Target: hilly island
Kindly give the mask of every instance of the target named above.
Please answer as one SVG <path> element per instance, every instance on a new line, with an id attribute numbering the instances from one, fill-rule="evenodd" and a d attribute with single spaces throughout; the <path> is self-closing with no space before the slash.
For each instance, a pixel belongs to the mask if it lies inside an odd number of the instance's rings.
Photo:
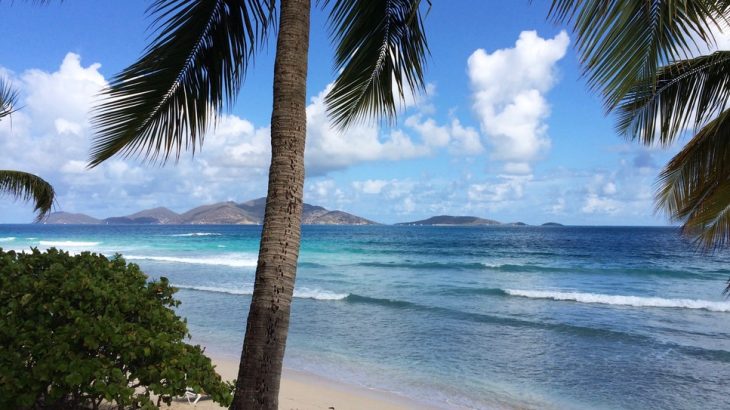
<path id="1" fill-rule="evenodd" d="M 119 225 L 151 225 L 155 224 L 174 225 L 183 225 L 187 224 L 198 225 L 222 225 L 231 224 L 254 225 L 263 223 L 266 198 L 261 198 L 241 203 L 230 201 L 200 206 L 179 214 L 165 207 L 159 207 L 138 212 L 131 215 L 99 219 L 83 214 L 60 212 L 53 213 L 43 222 L 47 224 L 96 224 Z M 320 206 L 309 205 L 305 203 L 303 206 L 302 223 L 316 225 L 374 225 L 378 223 L 338 210 L 331 211 Z"/>
<path id="2" fill-rule="evenodd" d="M 46 224 L 81 225 L 228 225 L 232 224 L 245 225 L 255 225 L 263 223 L 266 198 L 260 198 L 240 203 L 229 201 L 200 206 L 181 213 L 177 213 L 165 207 L 158 207 L 137 212 L 129 215 L 110 217 L 99 219 L 82 213 L 55 212 L 42 222 Z M 374 221 L 339 210 L 329 210 L 321 206 L 312 205 L 303 203 L 302 223 L 306 225 L 381 225 Z M 410 222 L 397 223 L 396 226 L 528 226 L 521 222 L 506 223 L 474 216 L 457 216 L 441 215 L 422 220 Z M 563 225 L 551 222 L 541 226 L 561 226 Z"/>

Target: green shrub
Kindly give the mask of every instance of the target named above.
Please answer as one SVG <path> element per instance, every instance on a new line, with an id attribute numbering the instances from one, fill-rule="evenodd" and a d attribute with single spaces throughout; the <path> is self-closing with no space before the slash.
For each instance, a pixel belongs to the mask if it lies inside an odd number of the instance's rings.
<path id="1" fill-rule="evenodd" d="M 173 396 L 184 395 L 186 386 L 209 393 L 213 400 L 227 406 L 231 401 L 231 384 L 223 382 L 200 347 L 184 343 L 189 336 L 185 322 L 172 309 L 180 303 L 172 297 L 175 291 L 164 277 L 151 283 L 136 264 L 128 264 L 118 255 L 110 259 L 103 256 L 86 252 L 76 256 L 54 249 L 43 252 L 33 249 L 32 253 L 4 252 L 0 247 L 0 409 L 98 407 L 102 400 L 120 407 L 154 408 L 162 402 L 169 404 Z M 159 395 L 158 401 L 152 401 L 151 394 Z"/>

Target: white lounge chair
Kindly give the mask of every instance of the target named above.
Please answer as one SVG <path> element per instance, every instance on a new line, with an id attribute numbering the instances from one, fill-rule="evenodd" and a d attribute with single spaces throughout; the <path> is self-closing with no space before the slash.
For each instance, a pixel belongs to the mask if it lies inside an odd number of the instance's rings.
<path id="1" fill-rule="evenodd" d="M 187 387 L 185 394 L 185 398 L 187 399 L 188 403 L 192 405 L 196 405 L 203 395 L 201 393 L 197 393 L 191 389 Z"/>

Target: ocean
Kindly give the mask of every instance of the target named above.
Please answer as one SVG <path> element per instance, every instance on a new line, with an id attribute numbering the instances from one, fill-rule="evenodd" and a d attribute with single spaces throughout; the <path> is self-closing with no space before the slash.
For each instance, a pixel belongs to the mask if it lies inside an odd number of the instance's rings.
<path id="1" fill-rule="evenodd" d="M 730 253 L 703 254 L 681 237 L 677 228 L 619 227 L 423 227 L 391 226 L 305 226 L 292 314 L 285 366 L 347 383 L 388 391 L 444 408 L 667 409 L 730 409 L 730 303 L 722 293 L 730 274 Z M 236 360 L 240 353 L 258 251 L 260 226 L 116 226 L 0 225 L 0 248 L 17 250 L 56 247 L 73 252 L 91 250 L 110 255 L 116 253 L 141 266 L 150 277 L 166 276 L 178 289 L 179 313 L 187 318 L 193 342 L 204 345 L 211 356 Z"/>

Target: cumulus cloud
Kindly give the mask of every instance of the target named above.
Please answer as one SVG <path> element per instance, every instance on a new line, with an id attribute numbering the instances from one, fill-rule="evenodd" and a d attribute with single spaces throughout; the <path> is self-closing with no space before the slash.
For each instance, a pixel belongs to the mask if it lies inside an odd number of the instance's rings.
<path id="1" fill-rule="evenodd" d="M 503 203 L 520 199 L 523 197 L 524 193 L 525 184 L 532 180 L 532 175 L 525 176 L 505 175 L 500 175 L 501 182 L 490 182 L 470 184 L 468 192 L 468 198 L 470 201 L 477 202 Z"/>
<path id="2" fill-rule="evenodd" d="M 20 169 L 40 175 L 54 185 L 58 194 L 58 209 L 73 212 L 86 212 L 96 216 L 107 216 L 134 211 L 145 207 L 167 205 L 183 210 L 202 201 L 224 200 L 230 198 L 241 199 L 264 193 L 269 156 L 268 127 L 256 127 L 247 121 L 234 116 L 226 116 L 221 119 L 216 130 L 207 137 L 204 152 L 200 152 L 193 158 L 184 155 L 176 166 L 172 163 L 163 168 L 144 166 L 136 161 L 113 158 L 93 169 L 86 169 L 92 133 L 89 122 L 89 113 L 106 81 L 100 71 L 100 64 L 83 64 L 80 55 L 68 53 L 57 69 L 51 72 L 33 69 L 14 75 L 10 73 L 12 81 L 20 93 L 22 109 L 12 115 L 9 120 L 0 121 L 0 152 L 9 153 L 1 159 L 3 168 Z M 21 218 L 30 217 L 30 210 L 25 207 L 11 207 Z"/>
<path id="3" fill-rule="evenodd" d="M 401 130 L 392 130 L 389 135 L 381 135 L 381 128 L 376 124 L 363 123 L 354 125 L 343 131 L 334 127 L 328 119 L 324 98 L 333 85 L 329 84 L 325 89 L 312 99 L 306 109 L 307 115 L 307 144 L 305 152 L 305 159 L 308 169 L 315 174 L 320 174 L 332 169 L 341 169 L 362 162 L 381 160 L 398 160 L 420 157 L 431 154 L 431 150 L 428 145 L 415 142 Z"/>
<path id="4" fill-rule="evenodd" d="M 363 181 L 353 181 L 352 184 L 356 190 L 366 194 L 379 194 L 383 189 L 389 182 L 385 180 L 374 180 L 371 179 Z"/>
<path id="5" fill-rule="evenodd" d="M 169 205 L 180 210 L 204 202 L 248 198 L 264 194 L 270 157 L 270 126 L 258 125 L 236 115 L 223 115 L 206 137 L 202 149 L 194 155 L 184 154 L 177 163 L 160 168 L 148 166 L 132 159 L 114 158 L 91 170 L 86 168 L 93 131 L 90 126 L 90 111 L 97 100 L 99 91 L 107 85 L 98 63 L 84 64 L 78 54 L 68 53 L 55 71 L 31 69 L 16 75 L 0 67 L 21 92 L 22 110 L 14 114 L 10 120 L 0 122 L 0 151 L 14 153 L 3 158 L 3 167 L 22 169 L 42 175 L 57 187 L 59 209 L 105 216 L 106 212 L 121 213 L 149 206 Z M 307 107 L 308 140 L 305 156 L 309 177 L 371 161 L 395 161 L 426 156 L 442 150 L 454 153 L 478 153 L 482 149 L 477 131 L 453 119 L 445 125 L 425 117 L 434 110 L 430 100 L 435 94 L 435 87 L 429 83 L 425 94 L 417 95 L 407 94 L 402 109 L 417 112 L 419 117 L 403 128 L 384 129 L 376 125 L 357 125 L 344 132 L 333 129 L 327 118 L 324 102 L 327 89 L 315 96 Z M 363 183 L 361 192 L 379 192 L 402 201 L 409 184 L 397 181 Z M 328 187 L 329 182 L 319 180 L 308 186 L 307 196 L 332 200 L 342 193 L 341 189 Z"/>
<path id="6" fill-rule="evenodd" d="M 597 213 L 608 214 L 617 214 L 621 209 L 621 204 L 616 200 L 610 198 L 600 197 L 594 193 L 590 193 L 586 198 L 584 204 L 581 209 L 582 213 L 593 214 Z"/>
<path id="7" fill-rule="evenodd" d="M 563 31 L 551 39 L 543 39 L 534 31 L 525 31 L 520 34 L 514 47 L 497 50 L 491 53 L 481 49 L 476 50 L 468 59 L 467 69 L 473 92 L 473 108 L 480 121 L 481 129 L 487 137 L 493 149 L 491 156 L 506 163 L 505 171 L 512 173 L 530 173 L 530 163 L 534 161 L 550 147 L 551 142 L 548 136 L 545 121 L 551 111 L 545 95 L 557 82 L 556 63 L 565 55 L 569 41 L 568 35 Z"/>
<path id="8" fill-rule="evenodd" d="M 442 125 L 432 118 L 423 118 L 423 114 L 419 113 L 408 117 L 405 121 L 405 125 L 416 132 L 427 147 L 436 148 L 448 147 L 448 151 L 452 154 L 457 155 L 476 155 L 481 153 L 483 149 L 478 132 L 473 127 L 464 127 L 458 119 L 453 118 L 449 124 Z"/>

